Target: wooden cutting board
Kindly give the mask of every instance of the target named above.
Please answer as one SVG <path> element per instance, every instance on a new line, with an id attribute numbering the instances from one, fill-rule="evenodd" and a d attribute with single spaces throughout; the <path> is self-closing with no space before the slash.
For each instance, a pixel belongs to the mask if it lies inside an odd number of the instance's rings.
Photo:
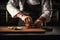
<path id="1" fill-rule="evenodd" d="M 0 32 L 45 32 L 47 31 L 41 28 L 32 28 L 28 29 L 16 30 L 14 28 L 19 27 L 17 26 L 0 26 Z M 14 27 L 12 28 L 14 29 L 10 29 L 7 27 Z M 19 26 L 21 27 L 22 27 L 24 26 Z"/>

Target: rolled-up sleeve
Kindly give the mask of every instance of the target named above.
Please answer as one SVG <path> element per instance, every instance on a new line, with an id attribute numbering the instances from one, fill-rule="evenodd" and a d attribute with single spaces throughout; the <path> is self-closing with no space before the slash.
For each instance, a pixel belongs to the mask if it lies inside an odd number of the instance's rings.
<path id="1" fill-rule="evenodd" d="M 46 18 L 46 22 L 49 22 L 51 18 L 51 8 L 50 1 L 46 0 L 44 2 L 43 0 L 42 7 L 43 7 L 42 10 L 42 16 L 41 14 L 40 18 L 41 16 Z"/>
<path id="2" fill-rule="evenodd" d="M 8 1 L 7 6 L 6 5 L 7 10 L 11 16 L 13 19 L 15 15 L 20 12 L 15 6 L 14 8 L 13 1 Z"/>

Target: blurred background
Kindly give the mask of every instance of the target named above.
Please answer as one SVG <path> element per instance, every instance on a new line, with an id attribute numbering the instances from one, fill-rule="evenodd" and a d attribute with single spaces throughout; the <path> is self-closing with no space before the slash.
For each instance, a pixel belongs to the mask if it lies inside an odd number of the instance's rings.
<path id="1" fill-rule="evenodd" d="M 0 26 L 17 26 L 18 20 L 18 18 L 11 18 L 10 13 L 9 15 L 6 9 L 6 5 L 8 1 L 9 0 L 0 0 Z M 60 20 L 59 16 L 60 12 L 60 1 L 58 0 L 51 0 L 52 2 L 51 1 L 52 5 L 52 17 L 50 21 L 51 22 L 45 23 L 43 24 L 46 26 L 60 26 L 59 22 L 60 23 L 59 19 Z M 7 17 L 7 15 L 8 15 L 8 16 Z"/>

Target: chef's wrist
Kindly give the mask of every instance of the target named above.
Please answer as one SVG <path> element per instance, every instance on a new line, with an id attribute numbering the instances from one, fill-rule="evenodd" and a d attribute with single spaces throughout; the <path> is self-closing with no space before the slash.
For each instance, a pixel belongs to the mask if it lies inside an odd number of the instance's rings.
<path id="1" fill-rule="evenodd" d="M 16 16 L 20 18 L 23 16 L 26 16 L 22 13 L 24 12 L 19 12 L 19 14 L 18 12 Z"/>
<path id="2" fill-rule="evenodd" d="M 39 21 L 40 23 L 44 22 L 42 20 L 38 19 L 36 20 Z"/>
<path id="3" fill-rule="evenodd" d="M 46 18 L 44 17 L 39 17 L 38 19 L 42 21 L 42 22 L 46 20 Z"/>

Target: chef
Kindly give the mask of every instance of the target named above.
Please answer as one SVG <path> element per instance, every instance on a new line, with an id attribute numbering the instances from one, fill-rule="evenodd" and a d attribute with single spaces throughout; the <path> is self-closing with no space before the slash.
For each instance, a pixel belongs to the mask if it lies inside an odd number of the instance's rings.
<path id="1" fill-rule="evenodd" d="M 42 22 L 47 21 L 45 22 L 49 22 L 51 18 L 51 11 L 50 0 L 9 0 L 6 6 L 7 10 L 13 19 L 14 18 L 19 18 L 19 22 L 18 25 L 26 25 L 28 26 L 24 28 L 27 29 L 31 27 L 28 27 L 32 24 L 33 24 L 37 27 L 35 28 L 41 28 L 42 27 L 41 23 L 42 25 Z"/>

